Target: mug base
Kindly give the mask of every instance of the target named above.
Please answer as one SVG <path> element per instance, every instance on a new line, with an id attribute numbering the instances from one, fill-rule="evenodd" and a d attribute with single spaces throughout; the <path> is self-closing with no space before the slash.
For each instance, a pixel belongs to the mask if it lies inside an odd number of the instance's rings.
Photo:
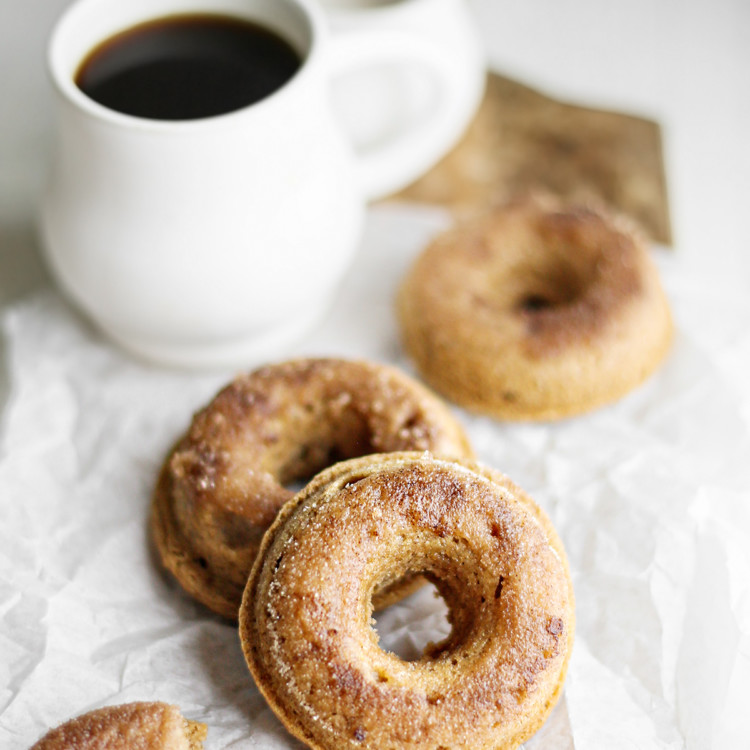
<path id="1" fill-rule="evenodd" d="M 257 331 L 250 335 L 223 339 L 211 342 L 204 341 L 172 343 L 161 341 L 144 341 L 104 326 L 99 326 L 103 334 L 126 353 L 145 363 L 177 369 L 194 370 L 213 370 L 254 367 L 284 355 L 285 348 L 297 342 L 319 322 L 329 306 L 323 306 L 318 309 L 305 310 L 304 318 L 292 320 L 266 330 L 261 335 Z"/>

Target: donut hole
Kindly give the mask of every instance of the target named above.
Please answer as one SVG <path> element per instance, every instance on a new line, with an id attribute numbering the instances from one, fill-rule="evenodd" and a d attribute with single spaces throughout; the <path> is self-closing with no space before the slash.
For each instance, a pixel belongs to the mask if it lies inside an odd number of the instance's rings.
<path id="1" fill-rule="evenodd" d="M 519 306 L 523 311 L 532 313 L 552 307 L 553 305 L 552 301 L 547 297 L 540 294 L 533 294 L 533 293 L 521 300 Z"/>
<path id="2" fill-rule="evenodd" d="M 565 257 L 558 257 L 540 267 L 527 267 L 517 272 L 518 284 L 523 290 L 514 307 L 523 314 L 528 315 L 544 314 L 555 310 L 573 305 L 584 295 L 592 280 L 590 271 L 580 263 L 576 263 Z"/>
<path id="3" fill-rule="evenodd" d="M 372 441 L 373 436 L 366 419 L 351 411 L 332 415 L 325 410 L 325 405 L 321 404 L 318 408 L 312 407 L 304 410 L 309 417 L 289 431 L 289 439 L 275 458 L 272 472 L 285 488 L 293 492 L 298 492 L 320 471 L 342 461 L 378 452 Z"/>
<path id="4" fill-rule="evenodd" d="M 489 617 L 495 600 L 491 601 L 497 582 L 493 581 L 491 589 L 477 572 L 481 568 L 475 554 L 462 538 L 429 534 L 419 540 L 417 554 L 409 560 L 396 561 L 403 551 L 394 553 L 394 564 L 385 563 L 381 570 L 382 574 L 373 590 L 393 582 L 416 576 L 426 583 L 415 593 L 395 606 L 385 608 L 369 621 L 373 624 L 374 637 L 380 649 L 405 662 L 418 662 L 429 668 L 430 663 L 459 661 L 468 655 L 466 650 L 483 618 Z M 398 547 L 415 543 L 415 538 L 409 537 Z"/>
<path id="5" fill-rule="evenodd" d="M 452 629 L 449 617 L 449 609 L 443 596 L 435 584 L 428 582 L 425 586 L 398 604 L 387 607 L 374 614 L 372 626 L 381 649 L 406 662 L 415 662 L 431 657 L 434 651 L 450 640 Z"/>
<path id="6" fill-rule="evenodd" d="M 342 450 L 339 445 L 302 444 L 295 456 L 289 456 L 289 461 L 278 470 L 278 481 L 287 489 L 296 493 L 306 486 L 315 475 L 324 469 L 348 458 L 355 458 L 373 452 L 370 448 L 362 448 L 363 452 L 350 455 Z"/>
<path id="7" fill-rule="evenodd" d="M 335 398 L 323 399 L 317 403 L 304 403 L 301 408 L 287 415 L 287 426 L 278 432 L 276 443 L 267 447 L 267 467 L 271 474 L 289 491 L 298 492 L 319 472 L 339 462 L 377 453 L 420 449 L 429 446 L 429 430 L 423 410 L 417 408 L 396 410 L 392 405 L 368 398 L 356 398 L 344 391 Z M 386 407 L 395 409 L 393 415 L 387 413 Z"/>

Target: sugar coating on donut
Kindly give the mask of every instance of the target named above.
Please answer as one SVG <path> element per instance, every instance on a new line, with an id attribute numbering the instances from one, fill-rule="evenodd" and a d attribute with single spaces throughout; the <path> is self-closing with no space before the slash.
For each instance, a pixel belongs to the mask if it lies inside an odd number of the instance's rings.
<path id="1" fill-rule="evenodd" d="M 326 470 L 284 507 L 265 538 L 249 578 L 240 615 L 240 632 L 245 658 L 259 688 L 289 731 L 313 748 L 516 748 L 539 728 L 560 695 L 572 645 L 574 625 L 573 592 L 563 546 L 545 514 L 522 491 L 501 474 L 477 465 L 438 460 L 427 454 L 406 453 L 355 459 Z M 378 585 L 412 572 L 421 572 L 434 583 L 448 607 L 451 632 L 444 641 L 428 646 L 420 660 L 408 663 L 381 649 L 371 622 L 373 592 Z"/>
<path id="2" fill-rule="evenodd" d="M 403 342 L 425 380 L 444 396 L 473 411 L 507 419 L 551 419 L 584 412 L 619 398 L 642 382 L 662 361 L 673 335 L 670 311 L 655 268 L 638 233 L 623 220 L 583 206 L 566 207 L 551 199 L 535 197 L 514 201 L 477 220 L 441 235 L 420 255 L 400 286 L 397 304 Z"/>
<path id="3" fill-rule="evenodd" d="M 165 461 L 154 495 L 152 526 L 162 561 L 187 592 L 221 615 L 236 618 L 246 578 L 263 534 L 280 507 L 295 494 L 288 485 L 303 481 L 338 460 L 379 452 L 425 449 L 446 456 L 469 457 L 473 455 L 464 430 L 442 401 L 419 383 L 392 367 L 369 362 L 334 359 L 303 359 L 268 366 L 235 379 L 195 416 L 189 428 Z M 396 589 L 383 594 L 383 603 L 401 595 Z M 417 580 L 401 582 L 403 593 L 417 585 Z"/>
<path id="4" fill-rule="evenodd" d="M 201 750 L 206 734 L 206 725 L 183 718 L 178 707 L 160 702 L 137 702 L 98 709 L 79 716 L 51 730 L 34 745 L 30 750 Z"/>

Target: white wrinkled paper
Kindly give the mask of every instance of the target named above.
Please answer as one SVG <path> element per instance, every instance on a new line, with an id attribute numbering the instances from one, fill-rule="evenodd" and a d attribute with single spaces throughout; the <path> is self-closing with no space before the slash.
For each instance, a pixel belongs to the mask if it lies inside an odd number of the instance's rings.
<path id="1" fill-rule="evenodd" d="M 750 358 L 750 307 L 731 300 L 732 323 L 717 337 L 709 327 L 722 317 L 706 310 L 706 301 L 722 296 L 689 276 L 679 257 L 657 253 L 678 326 L 675 344 L 663 368 L 642 387 L 612 407 L 554 424 L 503 424 L 457 411 L 482 461 L 505 472 L 545 507 L 563 538 L 571 562 L 577 601 L 577 638 L 563 700 L 528 748 L 535 750 L 618 750 L 622 748 L 737 748 L 746 746 L 750 689 L 750 392 L 741 386 Z M 135 700 L 161 700 L 179 704 L 186 716 L 209 724 L 206 748 L 299 748 L 264 704 L 245 667 L 235 628 L 191 601 L 159 567 L 149 540 L 147 517 L 156 472 L 171 443 L 232 373 L 184 374 L 143 365 L 118 352 L 51 289 L 22 302 L 2 315 L 10 390 L 0 426 L 0 747 L 24 750 L 51 726 L 96 707 Z M 307 340 L 283 355 L 362 356 L 412 369 L 399 347 L 392 297 L 403 272 L 429 236 L 447 223 L 442 213 L 395 207 L 372 210 L 361 252 L 326 321 Z M 447 632 L 442 603 L 428 588 L 377 617 L 383 646 L 407 655 Z"/>

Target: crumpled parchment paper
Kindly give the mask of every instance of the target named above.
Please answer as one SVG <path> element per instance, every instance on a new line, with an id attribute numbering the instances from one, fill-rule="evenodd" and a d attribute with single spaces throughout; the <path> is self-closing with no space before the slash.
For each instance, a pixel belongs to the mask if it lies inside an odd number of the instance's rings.
<path id="1" fill-rule="evenodd" d="M 721 298 L 720 291 L 691 278 L 678 256 L 655 251 L 674 308 L 678 334 L 666 363 L 646 384 L 615 405 L 552 425 L 503 424 L 457 411 L 482 461 L 505 472 L 545 507 L 563 538 L 571 563 L 577 600 L 577 638 L 564 696 L 545 727 L 526 746 L 534 750 L 594 750 L 745 747 L 750 686 L 750 395 L 741 382 L 750 349 L 750 311 L 742 301 L 732 300 L 731 325 L 717 337 L 711 329 L 721 317 L 707 312 L 707 300 Z M 166 451 L 191 418 L 234 373 L 189 374 L 159 369 L 131 360 L 108 343 L 51 288 L 24 300 L 1 315 L 11 389 L 0 423 L 0 747 L 25 749 L 50 727 L 98 706 L 136 700 L 162 700 L 179 704 L 186 716 L 209 724 L 206 748 L 299 748 L 265 705 L 246 670 L 235 628 L 193 603 L 157 565 L 146 523 L 154 477 Z M 371 211 L 361 251 L 324 324 L 284 356 L 314 355 L 361 356 L 411 369 L 400 348 L 392 307 L 394 289 L 413 256 L 448 220 L 442 212 L 387 206 Z M 443 603 L 428 588 L 377 617 L 383 646 L 406 655 L 446 633 Z"/>

